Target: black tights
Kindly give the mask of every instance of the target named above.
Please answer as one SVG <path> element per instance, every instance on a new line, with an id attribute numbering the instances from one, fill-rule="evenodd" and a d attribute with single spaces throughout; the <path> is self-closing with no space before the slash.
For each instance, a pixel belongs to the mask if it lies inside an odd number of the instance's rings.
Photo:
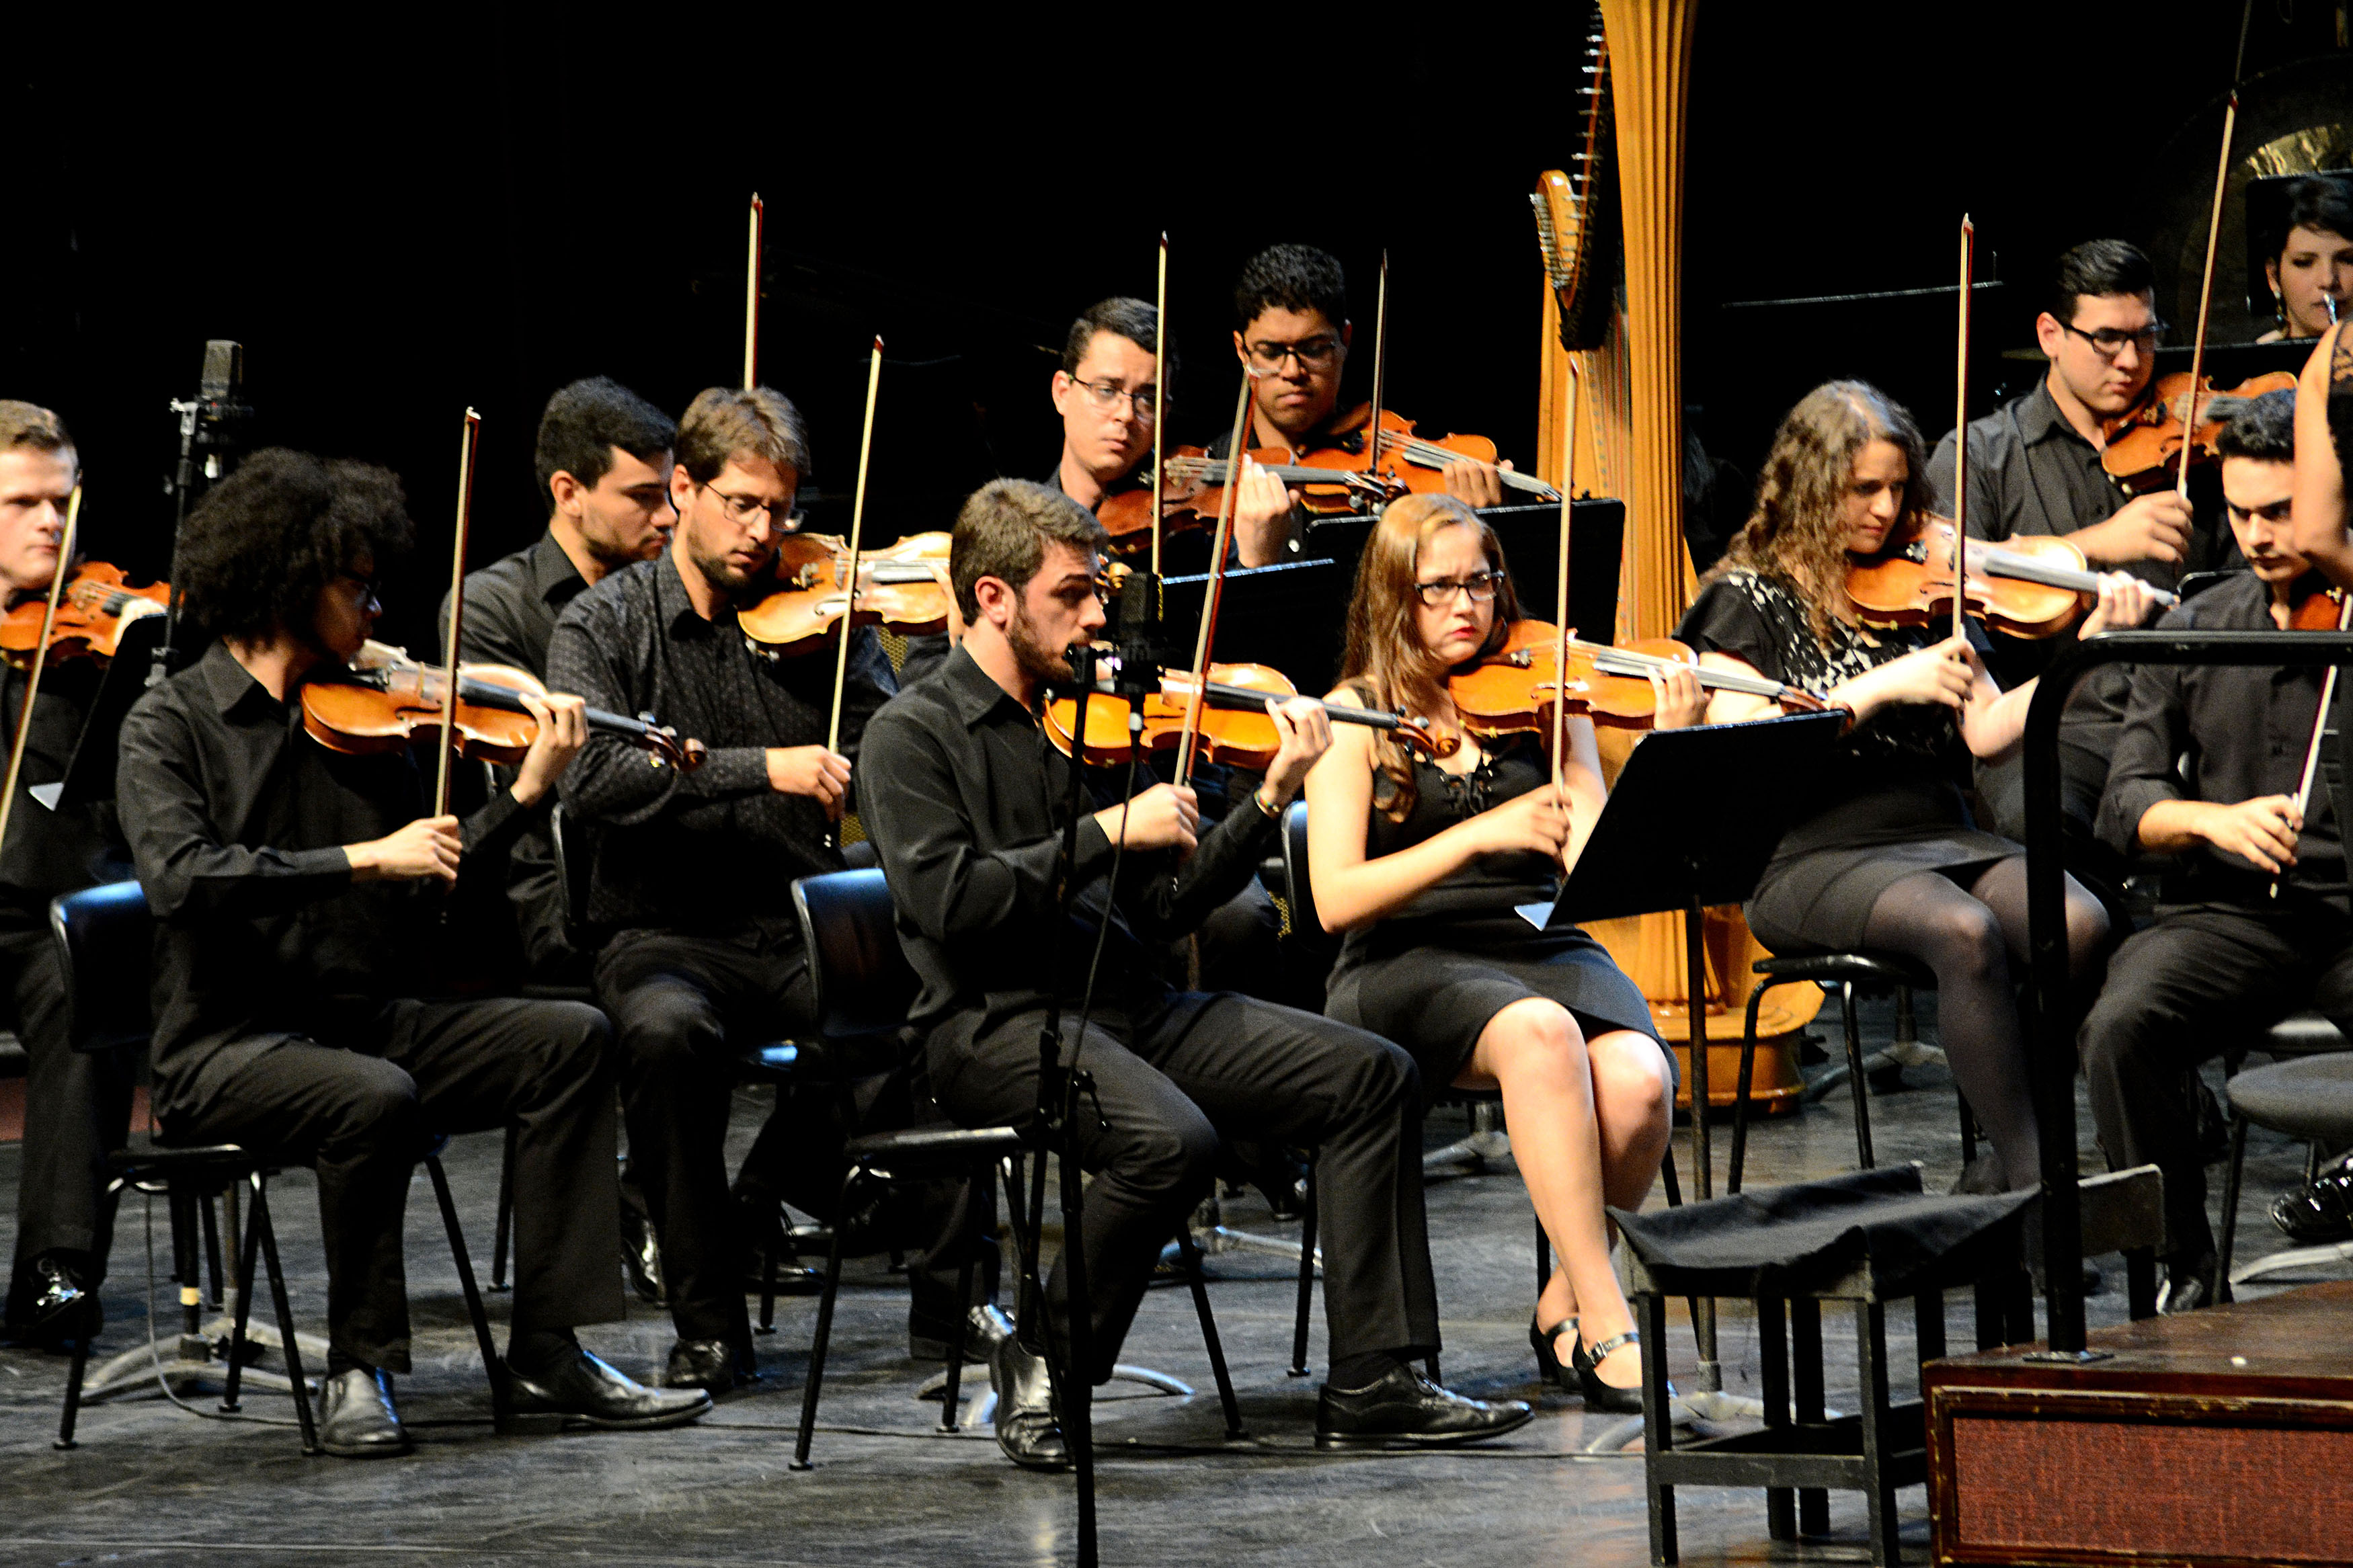
<path id="1" fill-rule="evenodd" d="M 2041 1179 L 2037 1120 L 2027 1069 L 2024 1036 L 2011 979 L 2010 959 L 2025 962 L 2028 952 L 2025 859 L 2012 856 L 1988 868 L 1966 889 L 1940 872 L 1921 871 L 1893 883 L 1873 903 L 1865 924 L 1864 945 L 1913 957 L 1932 968 L 1937 979 L 1939 1034 L 1952 1073 L 1990 1140 L 2002 1186 L 2012 1191 L 2038 1184 Z M 2066 922 L 2071 981 L 2080 982 L 2105 946 L 2109 923 L 2099 901 L 2071 877 L 2066 882 Z"/>

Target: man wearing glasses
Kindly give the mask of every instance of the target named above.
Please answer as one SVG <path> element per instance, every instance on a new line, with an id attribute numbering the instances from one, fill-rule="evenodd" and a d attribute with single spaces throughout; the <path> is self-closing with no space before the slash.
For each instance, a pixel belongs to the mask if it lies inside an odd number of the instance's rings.
<path id="1" fill-rule="evenodd" d="M 1247 264 L 1235 289 L 1235 352 L 1254 376 L 1249 440 L 1253 447 L 1303 451 L 1360 438 L 1369 404 L 1341 410 L 1338 399 L 1353 332 L 1347 318 L 1345 277 L 1336 258 L 1309 246 L 1279 245 L 1259 254 Z M 1266 474 L 1248 476 L 1237 501 L 1236 537 L 1240 565 L 1261 566 L 1293 556 L 1303 543 L 1304 521 L 1293 497 Z M 1444 468 L 1448 493 L 1475 508 L 1500 504 L 1502 485 L 1493 468 L 1461 460 Z M 1226 456 L 1227 435 L 1210 447 L 1212 456 Z"/>
<path id="2" fill-rule="evenodd" d="M 827 748 L 833 658 L 767 659 L 751 650 L 736 626 L 737 611 L 774 591 L 778 538 L 789 530 L 808 458 L 804 426 L 795 405 L 773 390 L 714 388 L 699 395 L 680 423 L 669 492 L 678 518 L 670 546 L 653 560 L 615 570 L 573 601 L 557 622 L 548 651 L 548 683 L 613 712 L 651 712 L 709 747 L 707 762 L 692 772 L 654 766 L 626 742 L 598 736 L 578 756 L 562 792 L 567 819 L 596 824 L 586 923 L 604 937 L 593 966 L 596 995 L 615 1025 L 628 1140 L 658 1232 L 676 1335 L 664 1382 L 722 1392 L 754 1367 L 738 1223 L 723 1156 L 737 1049 L 804 1031 L 814 1021 L 808 964 L 786 894 L 794 878 L 841 868 L 830 831 L 845 806 L 853 761 Z M 754 1240 L 765 1237 L 805 1157 L 828 1140 L 782 1106 L 746 1159 L 738 1195 Z M 841 730 L 846 752 L 893 686 L 873 631 L 861 628 L 853 644 Z"/>
<path id="3" fill-rule="evenodd" d="M 2143 252 L 2123 240 L 2099 238 L 2069 248 L 2055 262 L 2046 308 L 2035 321 L 2036 340 L 2050 369 L 2031 393 L 1970 424 L 1967 526 L 1970 537 L 1998 541 L 2021 534 L 2064 535 L 2082 550 L 2092 568 L 2126 570 L 2155 586 L 2170 588 L 2184 573 L 2221 567 L 2233 553 L 2225 530 L 2202 527 L 2172 489 L 2131 498 L 2101 467 L 2105 424 L 2142 403 L 2154 379 L 2156 345 L 2165 328 L 2154 309 L 2152 268 Z M 2092 672 L 2076 688 L 2060 736 L 2065 808 L 2070 835 L 2069 868 L 2095 889 L 2112 892 L 2123 869 L 2091 833 L 2131 684 L 2128 669 L 2113 664 Z M 1978 766 L 1978 793 L 1995 831 L 2023 839 L 2023 757 Z M 2066 638 L 2028 641 L 1996 633 L 1990 664 L 2006 689 L 2039 674 Z M 1940 512 L 1953 508 L 1956 436 L 1948 431 L 1930 458 L 1927 470 Z"/>

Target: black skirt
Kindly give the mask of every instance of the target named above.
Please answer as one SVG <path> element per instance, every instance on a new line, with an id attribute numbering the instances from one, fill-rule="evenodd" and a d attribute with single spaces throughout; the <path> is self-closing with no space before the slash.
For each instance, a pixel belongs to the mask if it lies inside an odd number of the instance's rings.
<path id="1" fill-rule="evenodd" d="M 1971 827 L 1950 785 L 1926 782 L 1852 795 L 1786 834 L 1744 912 L 1757 938 L 1778 954 L 1860 947 L 1872 906 L 1892 884 L 1919 871 L 1940 873 L 1966 886 L 1992 865 L 2024 852 L 2016 842 Z"/>
<path id="2" fill-rule="evenodd" d="M 1587 1037 L 1626 1029 L 1660 1040 L 1647 1001 L 1599 942 L 1579 931 L 1536 931 L 1515 915 L 1446 922 L 1447 930 L 1417 934 L 1379 928 L 1373 942 L 1345 957 L 1327 985 L 1326 1016 L 1391 1039 L 1413 1055 L 1420 1068 L 1425 1105 L 1444 1095 L 1469 1060 L 1482 1030 L 1502 1009 L 1534 996 L 1552 1000 L 1567 1009 Z M 1661 1042 L 1672 1076 L 1676 1060 Z"/>

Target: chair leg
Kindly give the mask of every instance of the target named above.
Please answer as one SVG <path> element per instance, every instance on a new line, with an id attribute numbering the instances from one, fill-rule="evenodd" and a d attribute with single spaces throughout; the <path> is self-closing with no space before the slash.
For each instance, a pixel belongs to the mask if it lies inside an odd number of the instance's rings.
<path id="1" fill-rule="evenodd" d="M 1825 1421 L 1824 1366 L 1820 1302 L 1812 1298 L 1792 1298 L 1788 1301 L 1792 1332 L 1792 1386 L 1797 1424 L 1820 1427 Z M 1798 1490 L 1798 1528 L 1800 1535 L 1820 1535 L 1829 1530 L 1828 1490 L 1818 1488 L 1802 1488 Z"/>
<path id="2" fill-rule="evenodd" d="M 1246 1436 L 1226 1360 L 1206 1289 L 1203 1258 L 1187 1228 L 1178 1228 L 1177 1243 L 1226 1421 L 1228 1441 Z"/>
<path id="3" fill-rule="evenodd" d="M 966 1340 L 972 1287 L 977 1259 L 969 1237 L 960 1268 L 956 1299 L 957 1308 L 950 1344 L 943 1401 L 941 1431 L 953 1434 L 957 1426 L 960 1390 Z M 964 1211 L 968 1214 L 976 1210 L 976 1195 L 990 1179 L 990 1173 L 985 1167 L 965 1174 L 963 1198 Z"/>
<path id="4" fill-rule="evenodd" d="M 1673 1486 L 1660 1480 L 1656 1457 L 1673 1447 L 1664 1355 L 1645 1355 L 1642 1359 L 1643 1385 L 1645 1473 L 1652 1563 L 1670 1565 L 1679 1561 Z M 1637 1298 L 1636 1310 L 1644 1338 L 1651 1344 L 1664 1345 L 1666 1335 L 1665 1298 L 1656 1294 L 1644 1294 Z"/>
<path id="5" fill-rule="evenodd" d="M 1852 983 L 1842 983 L 1841 988 L 1841 1020 L 1849 1067 L 1849 1087 L 1852 1094 L 1859 1159 L 1862 1169 L 1874 1168 L 1868 1102 L 1868 1087 L 1864 1071 L 1854 988 Z"/>
<path id="6" fill-rule="evenodd" d="M 1780 1298 L 1760 1297 L 1756 1302 L 1764 1425 L 1769 1429 L 1788 1426 L 1790 1423 L 1789 1363 L 1785 1303 Z M 1768 1536 L 1775 1541 L 1794 1541 L 1797 1537 L 1795 1490 L 1787 1487 L 1767 1488 Z"/>
<path id="7" fill-rule="evenodd" d="M 313 1456 L 322 1452 L 317 1436 L 292 1314 L 267 1203 L 265 1173 L 255 1173 L 248 1224 L 259 1233 L 259 1247 L 269 1277 L 292 1399 L 295 1403 L 304 1454 Z"/>
<path id="8" fill-rule="evenodd" d="M 207 1303 L 210 1310 L 216 1311 L 223 1306 L 224 1274 L 222 1247 L 214 1196 L 206 1194 L 198 1199 L 206 1266 L 206 1280 L 209 1289 Z"/>
<path id="9" fill-rule="evenodd" d="M 1965 1168 L 1976 1156 L 1978 1140 L 1977 1135 L 1977 1124 L 1973 1110 L 1965 1094 L 1957 1092 L 1961 1144 Z"/>
<path id="10" fill-rule="evenodd" d="M 1739 1192 L 1745 1163 L 1750 1095 L 1752 1090 L 1761 1001 L 1775 984 L 1770 976 L 1761 979 L 1752 991 L 1748 1003 L 1734 1110 L 1734 1121 L 1726 1190 L 1727 1194 Z"/>
<path id="11" fill-rule="evenodd" d="M 833 1226 L 827 1270 L 811 1350 L 800 1421 L 791 1468 L 803 1471 L 811 1468 L 808 1458 L 841 1271 L 847 1226 L 838 1220 Z M 844 1178 L 837 1215 L 847 1214 L 851 1188 L 864 1168 L 855 1163 Z"/>
<path id="12" fill-rule="evenodd" d="M 85 1324 L 75 1341 L 61 1413 L 59 1433 L 53 1446 L 61 1451 L 76 1448 L 75 1431 L 90 1347 L 103 1328 L 103 1307 L 100 1291 L 92 1290 L 89 1296 Z M 117 1177 L 111 1181 L 101 1195 L 100 1231 L 109 1235 L 126 1178 Z"/>
<path id="13" fill-rule="evenodd" d="M 240 1393 L 245 1348 L 247 1342 L 260 1227 L 248 1223 L 237 1261 L 236 1281 L 237 1301 L 233 1320 L 224 1391 L 219 1409 L 232 1414 L 241 1408 Z M 258 1172 L 248 1178 L 248 1183 L 259 1180 Z"/>
<path id="14" fill-rule="evenodd" d="M 507 1275 L 513 1206 L 513 1177 L 518 1131 L 511 1124 L 505 1134 L 494 1223 L 493 1252 L 490 1288 L 495 1293 L 507 1289 Z"/>
<path id="15" fill-rule="evenodd" d="M 2234 1251 L 2238 1213 L 2243 1177 L 2243 1164 L 2248 1122 L 2233 1110 L 2230 1115 L 2230 1153 L 2222 1200 L 2221 1225 L 2217 1271 L 2218 1299 L 2226 1302 L 2232 1300 L 2228 1286 Z"/>
<path id="16" fill-rule="evenodd" d="M 1889 1383 L 1885 1363 L 1884 1308 L 1878 1300 L 1855 1303 L 1856 1342 L 1862 1408 L 1860 1416 L 1871 1561 L 1875 1568 L 1885 1568 L 1901 1563 L 1894 1489 L 1887 1473 Z"/>
<path id="17" fill-rule="evenodd" d="M 2155 1252 L 2147 1248 L 2136 1248 L 2124 1253 L 2126 1273 L 2128 1314 L 2133 1321 L 2147 1321 L 2157 1315 L 2157 1272 Z"/>
<path id="18" fill-rule="evenodd" d="M 1683 1202 L 1680 1181 L 1671 1141 L 1671 1145 L 1662 1158 L 1661 1170 L 1663 1192 L 1669 1207 L 1681 1206 Z"/>
<path id="19" fill-rule="evenodd" d="M 171 1223 L 174 1260 L 173 1279 L 177 1288 L 185 1333 L 192 1337 L 201 1332 L 202 1323 L 200 1289 L 202 1281 L 197 1237 L 202 1199 L 194 1189 L 174 1181 L 167 1191 L 167 1205 Z"/>
<path id="20" fill-rule="evenodd" d="M 1314 1260 L 1317 1239 L 1319 1209 L 1315 1163 L 1312 1157 L 1308 1165 L 1302 1238 L 1302 1252 L 1297 1285 L 1293 1354 L 1287 1375 L 1297 1377 L 1308 1375 L 1307 1355 L 1314 1292 Z"/>
<path id="21" fill-rule="evenodd" d="M 781 1254 L 788 1242 L 781 1208 L 777 1207 L 771 1215 L 771 1230 L 763 1267 L 761 1304 L 755 1332 L 764 1335 L 773 1334 L 776 1300 L 778 1289 Z M 845 1188 L 844 1207 L 838 1210 L 834 1230 L 838 1233 L 843 1228 L 843 1217 L 846 1214 L 847 1193 Z"/>
<path id="22" fill-rule="evenodd" d="M 1548 1284 L 1554 1269 L 1550 1242 L 1540 1217 L 1535 1219 L 1535 1258 L 1537 1291 L 1540 1295 Z"/>
<path id="23" fill-rule="evenodd" d="M 512 1410 L 508 1369 L 496 1352 L 492 1333 L 471 1264 L 470 1253 L 443 1165 L 438 1155 L 428 1155 L 425 1162 L 449 1241 L 469 1316 L 476 1337 L 491 1389 L 494 1423 L 506 1423 Z"/>

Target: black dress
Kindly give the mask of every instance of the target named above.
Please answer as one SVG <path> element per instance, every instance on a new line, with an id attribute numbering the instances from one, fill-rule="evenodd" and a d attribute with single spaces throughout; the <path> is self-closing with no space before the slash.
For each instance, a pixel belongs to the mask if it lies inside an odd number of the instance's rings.
<path id="1" fill-rule="evenodd" d="M 1421 1068 L 1425 1101 L 1441 1097 L 1466 1063 L 1486 1024 L 1506 1006 L 1531 997 L 1546 997 L 1566 1008 L 1588 1037 L 1624 1028 L 1659 1038 L 1647 1002 L 1599 942 L 1577 930 L 1539 931 L 1515 911 L 1517 906 L 1555 898 L 1557 870 L 1542 854 L 1512 853 L 1482 856 L 1374 924 L 1347 933 L 1327 986 L 1326 1016 L 1385 1037 L 1409 1050 Z M 1366 857 L 1373 859 L 1416 845 L 1480 812 L 1541 785 L 1548 771 L 1535 738 L 1524 735 L 1503 746 L 1467 776 L 1450 773 L 1425 760 L 1417 761 L 1415 805 L 1403 822 L 1393 822 L 1379 809 L 1389 781 L 1379 780 L 1367 829 Z"/>
<path id="2" fill-rule="evenodd" d="M 1820 788 L 1820 807 L 1785 833 L 1745 911 L 1753 931 L 1767 947 L 1779 952 L 1859 947 L 1873 903 L 1894 883 L 1920 870 L 1942 872 L 1966 886 L 1993 863 L 2023 852 L 2019 844 L 1973 827 L 1957 787 L 1968 757 L 1951 714 L 1938 706 L 1903 703 L 1882 709 L 1845 738 Z M 1719 652 L 1742 659 L 1765 676 L 1824 696 L 1832 687 L 1942 638 L 1941 628 L 1858 628 L 1832 620 L 1833 649 L 1822 649 L 1799 595 L 1779 581 L 1736 568 L 1708 584 L 1684 616 L 1675 637 L 1701 652 Z"/>

